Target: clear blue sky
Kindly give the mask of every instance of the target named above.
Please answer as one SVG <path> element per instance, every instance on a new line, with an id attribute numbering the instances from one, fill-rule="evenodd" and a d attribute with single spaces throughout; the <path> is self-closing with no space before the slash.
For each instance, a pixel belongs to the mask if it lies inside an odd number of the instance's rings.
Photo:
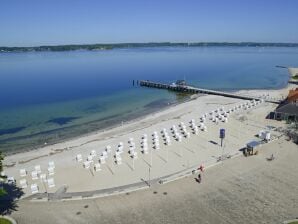
<path id="1" fill-rule="evenodd" d="M 226 41 L 235 42 L 244 41 L 267 42 L 298 42 L 298 0 L 117 0 L 0 0 L 0 46 L 23 46 L 69 44 L 96 43 L 133 42 L 153 42 L 168 41 L 175 42 Z"/>

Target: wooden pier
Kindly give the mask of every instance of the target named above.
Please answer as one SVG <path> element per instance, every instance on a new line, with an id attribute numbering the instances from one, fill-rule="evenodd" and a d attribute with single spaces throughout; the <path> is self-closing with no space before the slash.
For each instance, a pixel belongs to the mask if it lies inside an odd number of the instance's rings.
<path id="1" fill-rule="evenodd" d="M 201 93 L 202 94 L 217 95 L 226 97 L 235 98 L 246 100 L 259 100 L 264 99 L 266 102 L 278 104 L 281 102 L 277 100 L 266 99 L 259 97 L 245 95 L 233 93 L 218 91 L 206 89 L 199 88 L 186 85 L 166 84 L 155 82 L 154 82 L 147 80 L 142 80 L 140 81 L 139 82 L 140 86 L 148 87 L 152 88 L 165 89 L 172 91 L 188 93 L 189 94 L 197 94 Z"/>

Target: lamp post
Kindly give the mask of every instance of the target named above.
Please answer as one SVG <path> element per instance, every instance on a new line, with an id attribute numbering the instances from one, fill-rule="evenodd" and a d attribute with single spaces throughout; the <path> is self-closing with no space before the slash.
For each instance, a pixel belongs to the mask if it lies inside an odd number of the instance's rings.
<path id="1" fill-rule="evenodd" d="M 165 149 L 167 149 L 166 153 L 167 151 L 167 154 L 166 160 L 168 163 L 168 147 Z"/>
<path id="2" fill-rule="evenodd" d="M 152 168 L 152 160 L 153 154 L 152 156 L 153 151 L 152 153 L 153 149 L 151 147 L 150 156 L 150 165 Z"/>
<path id="3" fill-rule="evenodd" d="M 219 136 L 221 140 L 221 145 L 222 153 L 221 160 L 223 160 L 223 149 L 224 151 L 223 145 L 223 141 L 225 137 L 225 129 L 221 128 L 223 129 L 220 129 L 220 135 Z"/>
<path id="4" fill-rule="evenodd" d="M 148 182 L 150 188 L 151 186 L 151 167 L 149 165 L 149 181 Z"/>

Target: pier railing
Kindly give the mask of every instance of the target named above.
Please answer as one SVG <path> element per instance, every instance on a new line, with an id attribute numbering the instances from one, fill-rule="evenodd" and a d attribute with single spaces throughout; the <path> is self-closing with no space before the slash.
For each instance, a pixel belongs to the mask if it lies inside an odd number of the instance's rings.
<path id="1" fill-rule="evenodd" d="M 246 100 L 259 100 L 263 99 L 267 102 L 279 104 L 282 101 L 277 100 L 267 99 L 261 97 L 251 96 L 240 94 L 227 92 L 212 90 L 194 87 L 186 85 L 167 84 L 155 82 L 147 80 L 141 80 L 142 81 L 139 81 L 140 86 L 142 86 L 151 88 L 166 89 L 171 91 L 182 92 L 192 94 L 197 94 L 201 93 L 202 94 L 217 95 L 227 97 L 236 98 Z"/>

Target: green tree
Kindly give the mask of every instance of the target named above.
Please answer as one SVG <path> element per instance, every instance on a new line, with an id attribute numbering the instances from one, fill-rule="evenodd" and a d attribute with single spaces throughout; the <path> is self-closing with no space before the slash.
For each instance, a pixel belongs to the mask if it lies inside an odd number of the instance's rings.
<path id="1" fill-rule="evenodd" d="M 0 176 L 1 178 L 1 174 L 3 170 L 3 164 L 4 156 L 0 150 Z"/>
<path id="2" fill-rule="evenodd" d="M 4 156 L 0 150 L 0 197 L 6 194 L 6 192 L 3 187 L 4 178 L 6 177 L 2 177 L 3 165 Z"/>

